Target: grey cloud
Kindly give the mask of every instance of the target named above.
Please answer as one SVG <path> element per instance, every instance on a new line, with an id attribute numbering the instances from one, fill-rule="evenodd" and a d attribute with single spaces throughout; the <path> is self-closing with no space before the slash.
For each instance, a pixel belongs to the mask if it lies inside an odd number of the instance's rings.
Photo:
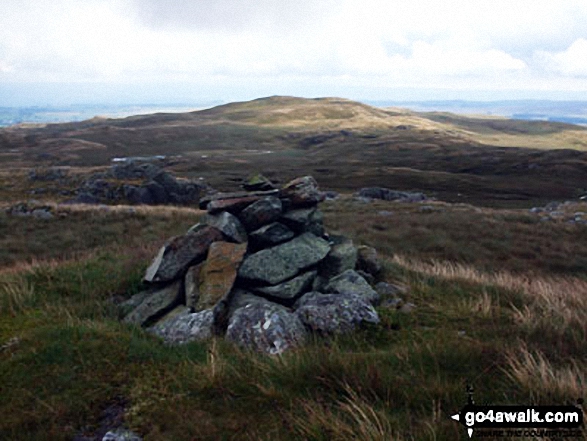
<path id="1" fill-rule="evenodd" d="M 309 0 L 255 0 L 251 1 L 235 0 L 177 0 L 166 2 L 159 0 L 131 0 L 134 9 L 139 19 L 144 25 L 155 28 L 222 31 L 269 30 L 287 31 L 303 28 L 310 23 L 322 20 L 330 13 L 337 2 L 330 0 L 313 1 Z"/>

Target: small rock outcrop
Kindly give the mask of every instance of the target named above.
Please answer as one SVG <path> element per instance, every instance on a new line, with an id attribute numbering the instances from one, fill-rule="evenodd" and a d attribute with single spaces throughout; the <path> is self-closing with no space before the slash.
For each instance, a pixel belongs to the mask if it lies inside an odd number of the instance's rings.
<path id="1" fill-rule="evenodd" d="M 153 163 L 143 163 L 139 161 L 127 161 L 123 163 L 116 164 L 106 171 L 93 174 L 78 188 L 76 197 L 68 202 L 73 203 L 94 203 L 123 202 L 140 205 L 161 205 L 170 204 L 183 205 L 197 203 L 204 192 L 208 189 L 203 183 L 177 179 L 168 172 Z"/>
<path id="2" fill-rule="evenodd" d="M 358 271 L 374 281 L 381 269 L 374 249 L 357 247 L 347 237 L 326 235 L 318 203 L 325 199 L 314 178 L 307 176 L 293 180 L 279 190 L 261 177 L 247 184 L 251 191 L 214 194 L 200 200 L 200 207 L 209 212 L 184 235 L 169 240 L 161 249 L 147 270 L 143 280 L 151 286 L 150 290 L 137 294 L 122 304 L 123 321 L 144 327 L 170 344 L 179 344 L 220 335 L 242 347 L 271 354 L 277 354 L 303 343 L 311 332 L 326 336 L 353 331 L 366 324 L 378 324 L 379 318 L 374 306 L 380 301 L 380 295 Z"/>
<path id="3" fill-rule="evenodd" d="M 368 188 L 363 188 L 357 193 L 357 197 L 364 200 L 378 199 L 388 201 L 411 202 L 422 202 L 430 199 L 423 193 L 417 192 L 410 192 L 398 191 L 386 188 L 378 187 L 366 187 Z"/>

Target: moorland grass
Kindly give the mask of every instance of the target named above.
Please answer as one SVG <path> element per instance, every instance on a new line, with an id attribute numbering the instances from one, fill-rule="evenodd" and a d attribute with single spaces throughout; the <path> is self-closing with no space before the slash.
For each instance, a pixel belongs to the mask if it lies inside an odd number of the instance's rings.
<path id="1" fill-rule="evenodd" d="M 425 250 L 405 257 L 391 255 L 398 245 L 393 237 L 373 236 L 368 213 L 365 231 L 352 222 L 344 227 L 357 242 L 376 239 L 385 263 L 382 279 L 404 283 L 411 289 L 405 299 L 417 305 L 410 314 L 379 307 L 381 325 L 368 327 L 356 334 L 325 341 L 315 337 L 305 346 L 276 357 L 250 353 L 220 340 L 170 347 L 135 326 L 121 324 L 112 298 L 130 296 L 142 288 L 141 276 L 152 255 L 131 240 L 112 249 L 107 241 L 75 259 L 25 265 L 0 274 L 0 432 L 1 440 L 70 440 L 77 434 L 97 434 L 105 413 L 114 403 L 124 403 L 124 422 L 147 440 L 187 439 L 316 440 L 445 440 L 468 439 L 464 429 L 449 418 L 466 403 L 466 384 L 474 385 L 477 401 L 498 404 L 567 404 L 585 393 L 586 357 L 582 319 L 587 313 L 581 294 L 585 281 L 555 272 L 539 279 L 514 267 L 512 272 L 485 272 L 486 260 L 476 261 L 479 266 L 442 260 L 430 261 Z M 160 216 L 154 211 L 143 214 L 155 224 L 160 235 L 191 222 L 179 215 Z M 538 316 L 548 310 L 549 317 L 561 317 L 534 328 L 519 315 L 525 311 Z M 342 225 L 333 221 L 333 209 L 326 207 L 328 228 Z M 344 203 L 335 213 L 344 220 Z"/>

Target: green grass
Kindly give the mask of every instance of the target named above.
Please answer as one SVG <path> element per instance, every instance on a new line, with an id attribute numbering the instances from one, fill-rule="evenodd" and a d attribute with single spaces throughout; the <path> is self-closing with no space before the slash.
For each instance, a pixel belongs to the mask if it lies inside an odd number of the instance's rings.
<path id="1" fill-rule="evenodd" d="M 509 214 L 485 213 L 489 220 L 485 223 L 474 213 L 458 209 L 435 225 L 432 216 L 407 207 L 396 209 L 385 230 L 372 229 L 376 211 L 391 204 L 375 204 L 359 217 L 345 201 L 325 206 L 327 226 L 378 247 L 386 260 L 382 279 L 401 282 L 411 287 L 406 299 L 417 306 L 410 314 L 380 308 L 381 326 L 371 326 L 354 335 L 326 341 L 317 338 L 305 346 L 276 358 L 242 351 L 221 340 L 170 347 L 136 327 L 121 324 L 112 297 L 127 297 L 141 289 L 141 276 L 157 246 L 149 247 L 149 252 L 136 250 L 140 234 L 113 249 L 106 233 L 111 226 L 117 233 L 144 220 L 118 212 L 104 214 L 100 220 L 92 220 L 96 213 L 79 212 L 65 221 L 81 235 L 97 228 L 105 238 L 103 246 L 80 242 L 80 248 L 94 250 L 73 260 L 27 266 L 0 274 L 0 438 L 10 440 L 67 440 L 81 433 L 96 434 L 103 422 L 103 412 L 117 402 L 124 407 L 124 422 L 147 440 L 221 439 L 282 440 L 344 440 L 349 439 L 446 440 L 467 439 L 464 429 L 449 418 L 466 403 L 465 385 L 474 384 L 477 401 L 497 404 L 566 403 L 586 392 L 585 307 L 580 294 L 559 300 L 556 287 L 567 286 L 569 292 L 583 292 L 584 281 L 568 282 L 557 279 L 525 287 L 525 272 L 502 279 L 473 275 L 473 267 L 484 269 L 491 258 L 497 263 L 503 244 L 480 240 L 475 246 L 481 257 L 467 261 L 468 252 L 455 259 L 466 264 L 454 278 L 446 269 L 434 275 L 388 259 L 412 237 L 413 258 L 456 258 L 452 255 L 421 248 L 415 234 L 394 235 L 394 229 L 404 230 L 402 215 L 413 220 L 415 232 L 426 226 L 439 234 L 458 219 L 469 229 L 477 226 L 490 235 L 504 230 L 514 240 L 523 233 L 515 228 L 541 226 Z M 191 214 L 162 215 L 160 211 L 146 211 L 143 215 L 154 226 L 149 240 L 163 240 L 163 236 L 191 225 Z M 447 251 L 470 243 L 468 237 L 446 232 L 443 241 Z M 538 260 L 529 258 L 502 263 L 508 269 L 530 269 Z M 558 278 L 573 272 L 572 267 L 559 268 L 554 259 L 545 267 Z M 548 318 L 534 326 L 518 314 L 525 310 L 536 317 L 548 310 Z M 548 238 L 568 244 L 576 242 L 555 229 Z M 52 244 L 40 232 L 36 241 Z M 357 216 L 353 223 L 345 215 Z M 26 251 L 18 257 L 27 260 Z"/>

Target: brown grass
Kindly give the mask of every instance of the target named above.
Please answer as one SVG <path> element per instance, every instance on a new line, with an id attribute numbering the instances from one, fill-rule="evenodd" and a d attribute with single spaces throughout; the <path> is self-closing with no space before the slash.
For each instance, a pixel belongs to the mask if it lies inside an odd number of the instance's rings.
<path id="1" fill-rule="evenodd" d="M 503 271 L 492 273 L 484 272 L 469 266 L 448 262 L 433 261 L 425 262 L 396 255 L 393 262 L 407 269 L 432 276 L 450 280 L 462 280 L 488 286 L 493 286 L 522 294 L 525 303 L 521 308 L 511 305 L 514 319 L 522 326 L 531 331 L 538 331 L 545 328 L 560 335 L 564 334 L 567 330 L 580 331 L 583 335 L 587 335 L 587 281 L 571 277 L 540 277 L 532 275 L 521 275 Z M 491 307 L 488 299 L 480 298 L 478 302 L 478 308 L 486 313 Z"/>
<path id="2" fill-rule="evenodd" d="M 504 370 L 507 376 L 515 383 L 532 392 L 534 401 L 553 400 L 566 400 L 584 397 L 587 392 L 587 366 L 571 359 L 566 366 L 557 367 L 541 352 L 537 350 L 530 350 L 525 343 L 521 342 L 515 352 L 511 351 L 506 355 L 507 366 Z"/>

